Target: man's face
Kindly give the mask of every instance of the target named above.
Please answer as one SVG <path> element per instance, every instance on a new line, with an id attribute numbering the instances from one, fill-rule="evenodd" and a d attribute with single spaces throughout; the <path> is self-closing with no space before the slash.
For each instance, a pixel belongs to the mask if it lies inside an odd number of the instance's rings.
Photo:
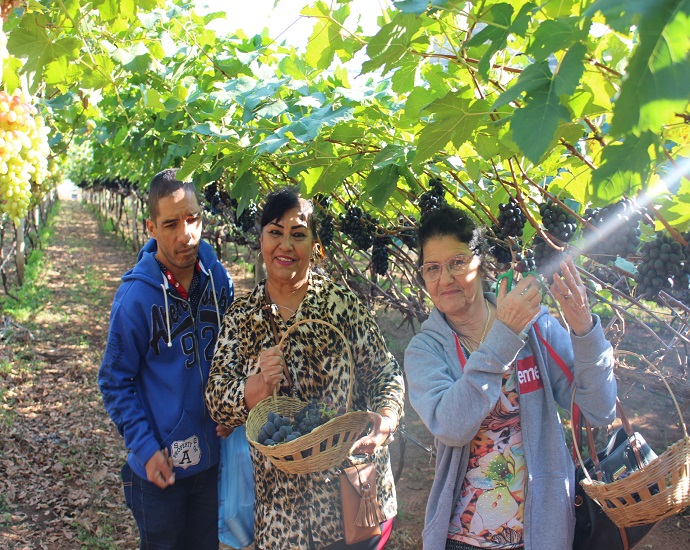
<path id="1" fill-rule="evenodd" d="M 148 231 L 157 242 L 158 252 L 156 256 L 176 277 L 189 269 L 193 269 L 196 261 L 202 231 L 201 210 L 193 192 L 179 188 L 176 192 L 159 200 L 158 207 L 159 212 L 155 222 L 149 219 L 146 223 Z"/>

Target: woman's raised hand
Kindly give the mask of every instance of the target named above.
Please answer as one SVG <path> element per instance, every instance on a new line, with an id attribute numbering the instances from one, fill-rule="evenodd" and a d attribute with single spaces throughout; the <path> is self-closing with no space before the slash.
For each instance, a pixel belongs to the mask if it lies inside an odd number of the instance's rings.
<path id="1" fill-rule="evenodd" d="M 554 283 L 550 286 L 551 291 L 561 307 L 566 321 L 576 335 L 581 336 L 588 334 L 594 326 L 585 287 L 571 257 L 567 256 L 560 264 L 561 274 L 554 274 Z"/>
<path id="2" fill-rule="evenodd" d="M 497 298 L 497 319 L 502 322 L 514 332 L 518 334 L 526 328 L 539 313 L 541 305 L 541 284 L 533 274 L 522 279 L 509 291 L 507 290 L 508 278 L 502 279 L 499 284 L 499 290 Z"/>

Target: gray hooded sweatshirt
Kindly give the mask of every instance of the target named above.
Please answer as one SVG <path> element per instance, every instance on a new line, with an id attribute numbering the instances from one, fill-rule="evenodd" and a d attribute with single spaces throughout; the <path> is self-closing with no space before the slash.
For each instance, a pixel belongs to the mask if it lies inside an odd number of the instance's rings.
<path id="1" fill-rule="evenodd" d="M 524 524 L 525 550 L 571 550 L 574 533 L 574 464 L 567 447 L 556 404 L 569 411 L 573 387 L 531 325 L 525 342 L 499 320 L 494 322 L 485 340 L 467 360 L 463 371 L 458 355 L 453 334 L 442 313 L 435 308 L 422 326 L 422 332 L 413 337 L 406 350 L 404 362 L 411 404 L 435 438 L 437 453 L 435 477 L 427 504 L 423 542 L 423 550 L 441 550 L 445 548 L 450 520 L 468 467 L 470 443 L 500 396 L 503 374 L 517 363 L 520 398 L 520 421 L 528 474 L 527 479 Z M 615 419 L 616 382 L 613 373 L 613 354 L 597 316 L 593 316 L 595 325 L 588 335 L 580 337 L 568 332 L 543 307 L 536 320 L 541 335 L 572 372 L 578 388 L 575 401 L 592 425 L 605 426 Z M 486 294 L 487 299 L 495 303 L 494 294 Z"/>

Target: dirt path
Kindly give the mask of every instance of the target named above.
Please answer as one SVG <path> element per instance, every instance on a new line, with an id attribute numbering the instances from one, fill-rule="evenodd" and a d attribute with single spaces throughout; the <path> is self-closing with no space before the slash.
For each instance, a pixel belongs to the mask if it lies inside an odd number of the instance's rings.
<path id="1" fill-rule="evenodd" d="M 3 375 L 8 391 L 2 396 L 8 422 L 2 424 L 0 470 L 7 474 L 0 479 L 0 487 L 9 516 L 0 526 L 0 546 L 4 548 L 137 548 L 136 527 L 120 496 L 118 471 L 126 456 L 119 436 L 105 413 L 97 386 L 97 373 L 107 334 L 109 309 L 122 272 L 135 260 L 135 253 L 128 251 L 116 237 L 102 233 L 87 208 L 76 202 L 61 202 L 50 245 L 45 249 L 44 268 L 35 292 L 46 297 L 27 325 L 34 339 L 13 343 L 14 358 L 20 368 Z"/>
<path id="2" fill-rule="evenodd" d="M 112 234 L 104 234 L 86 206 L 73 201 L 63 201 L 44 258 L 45 268 L 35 290 L 36 307 L 30 320 L 17 330 L 6 348 L 0 351 L 0 549 L 138 548 L 136 527 L 122 497 L 118 471 L 126 456 L 122 441 L 104 411 L 97 385 L 97 373 L 107 334 L 109 308 L 123 272 L 133 264 L 137 255 Z M 433 475 L 433 466 L 427 453 L 408 442 L 403 473 L 397 488 L 400 508 L 390 549 L 412 550 L 421 548 L 420 537 L 426 500 Z M 673 517 L 662 522 L 638 548 L 679 549 L 690 548 L 690 517 Z M 432 439 L 409 407 L 407 426 L 411 435 L 426 445 Z M 392 329 L 388 332 L 391 349 L 400 357 L 407 336 Z M 239 290 L 250 288 L 250 276 L 232 269 Z M 393 443 L 394 454 L 399 452 L 399 443 Z"/>

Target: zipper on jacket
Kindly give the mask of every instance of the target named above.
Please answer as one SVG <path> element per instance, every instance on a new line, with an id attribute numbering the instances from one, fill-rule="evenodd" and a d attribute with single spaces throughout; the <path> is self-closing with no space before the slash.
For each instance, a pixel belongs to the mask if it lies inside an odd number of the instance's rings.
<path id="1" fill-rule="evenodd" d="M 200 346 L 200 342 L 197 333 L 198 322 L 197 317 L 200 313 L 201 304 L 201 300 L 209 285 L 209 280 L 213 275 L 209 269 L 209 279 L 206 280 L 200 294 L 200 303 L 195 316 L 192 311 L 190 301 L 170 293 L 171 298 L 184 302 L 188 305 L 190 315 L 193 325 L 193 335 L 195 346 L 196 361 L 198 366 L 198 373 L 200 377 L 201 384 L 202 414 L 200 429 L 206 450 L 206 454 L 208 458 L 210 468 L 211 455 L 209 442 L 204 427 L 207 411 L 205 403 L 205 395 L 204 391 L 205 385 L 203 378 L 203 371 Z M 219 334 L 221 327 L 218 327 L 218 335 Z"/>

